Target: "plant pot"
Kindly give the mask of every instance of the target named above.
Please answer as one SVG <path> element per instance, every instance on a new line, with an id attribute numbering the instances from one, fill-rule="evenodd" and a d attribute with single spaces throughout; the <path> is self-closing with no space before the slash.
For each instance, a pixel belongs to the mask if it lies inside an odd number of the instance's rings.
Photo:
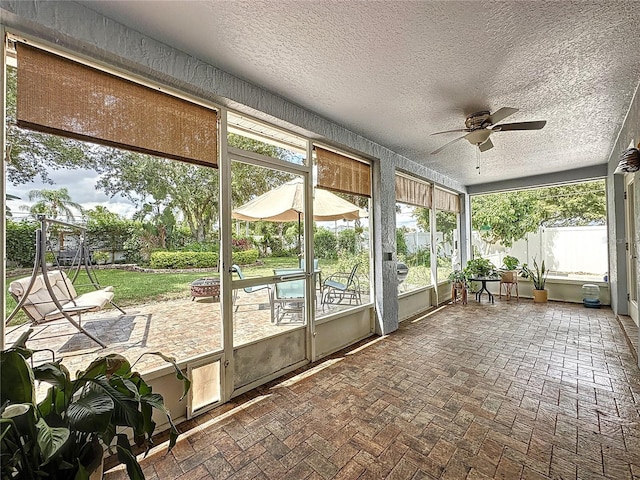
<path id="1" fill-rule="evenodd" d="M 505 271 L 501 272 L 501 282 L 504 283 L 517 283 L 518 271 L 516 270 L 512 270 L 508 271 Z"/>
<path id="2" fill-rule="evenodd" d="M 548 293 L 546 289 L 544 290 L 540 290 L 534 289 L 533 291 L 534 303 L 546 303 L 548 299 Z"/>

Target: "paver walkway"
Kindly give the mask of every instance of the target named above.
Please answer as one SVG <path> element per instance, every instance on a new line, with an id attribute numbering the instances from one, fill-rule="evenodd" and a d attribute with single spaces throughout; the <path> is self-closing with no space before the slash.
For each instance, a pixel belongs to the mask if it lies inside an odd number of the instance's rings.
<path id="1" fill-rule="evenodd" d="M 593 310 L 577 305 L 554 303 L 539 306 L 525 300 L 489 304 L 450 305 L 421 318 L 403 323 L 398 331 L 384 338 L 374 337 L 353 348 L 252 391 L 211 412 L 181 425 L 182 434 L 175 449 L 165 456 L 165 448 L 142 461 L 148 479 L 435 479 L 640 479 L 640 374 L 616 320 L 610 309 Z M 106 479 L 122 478 L 121 472 L 110 472 Z"/>

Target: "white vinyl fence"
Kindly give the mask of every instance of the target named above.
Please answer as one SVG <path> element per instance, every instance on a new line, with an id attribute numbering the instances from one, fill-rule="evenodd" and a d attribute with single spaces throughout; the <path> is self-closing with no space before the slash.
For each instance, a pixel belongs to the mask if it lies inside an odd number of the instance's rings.
<path id="1" fill-rule="evenodd" d="M 488 244 L 481 239 L 477 231 L 473 232 L 472 244 L 475 252 L 490 260 L 498 267 L 502 265 L 502 259 L 507 255 L 512 255 L 518 258 L 520 262 L 532 265 L 534 257 L 539 264 L 544 260 L 547 268 L 552 271 L 552 276 L 587 276 L 602 279 L 608 270 L 608 253 L 607 226 L 585 226 L 583 227 L 567 227 L 541 228 L 536 232 L 527 235 L 525 239 L 518 241 L 510 248 Z"/>

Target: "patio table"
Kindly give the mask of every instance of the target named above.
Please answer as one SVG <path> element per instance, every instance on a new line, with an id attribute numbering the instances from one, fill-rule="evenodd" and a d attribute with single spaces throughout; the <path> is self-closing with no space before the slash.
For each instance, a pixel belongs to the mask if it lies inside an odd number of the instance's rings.
<path id="1" fill-rule="evenodd" d="M 487 282 L 499 282 L 501 277 L 473 277 L 469 280 L 481 282 L 481 288 L 476 294 L 476 300 L 481 304 L 481 297 L 483 292 L 486 292 L 491 303 L 494 303 L 494 296 L 487 288 Z"/>

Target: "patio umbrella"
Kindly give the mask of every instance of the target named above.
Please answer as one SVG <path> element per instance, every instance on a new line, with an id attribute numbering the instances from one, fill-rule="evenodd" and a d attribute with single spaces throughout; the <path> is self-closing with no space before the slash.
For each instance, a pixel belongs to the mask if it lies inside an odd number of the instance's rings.
<path id="1" fill-rule="evenodd" d="M 300 221 L 304 216 L 303 210 L 304 198 L 304 185 L 302 179 L 297 178 L 284 184 L 257 197 L 232 211 L 232 218 L 249 221 L 262 221 L 283 222 Z M 314 220 L 319 221 L 346 220 L 353 220 L 367 216 L 367 212 L 355 205 L 326 190 L 316 188 L 313 202 Z M 298 243 L 300 247 L 300 237 Z"/>
<path id="2" fill-rule="evenodd" d="M 232 211 L 232 217 L 240 220 L 255 221 L 290 222 L 304 218 L 303 210 L 304 196 L 304 187 L 302 179 L 297 178 L 286 183 L 257 197 Z M 326 190 L 316 188 L 313 204 L 314 220 L 319 221 L 346 220 L 353 220 L 367 216 L 367 212 L 355 205 Z"/>

